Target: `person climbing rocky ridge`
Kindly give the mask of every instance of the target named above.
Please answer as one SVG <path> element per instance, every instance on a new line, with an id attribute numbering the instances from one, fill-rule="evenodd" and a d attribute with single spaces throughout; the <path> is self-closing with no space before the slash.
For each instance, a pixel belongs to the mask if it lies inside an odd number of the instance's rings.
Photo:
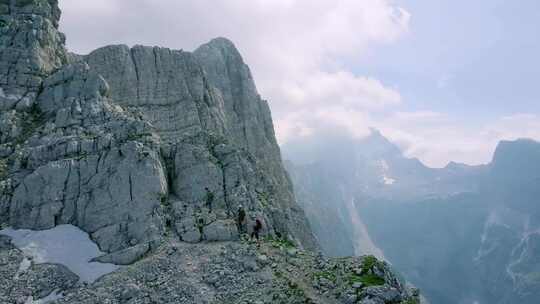
<path id="1" fill-rule="evenodd" d="M 0 292 L 1 303 L 26 303 L 28 298 L 41 299 L 61 290 L 65 297 L 54 303 L 250 303 L 256 300 L 269 303 L 277 299 L 284 303 L 291 300 L 331 303 L 306 280 L 295 284 L 293 278 L 285 279 L 272 270 L 287 265 L 292 251 L 304 265 L 296 265 L 299 278 L 312 276 L 315 258 L 308 250 L 316 251 L 318 246 L 302 210 L 296 202 L 289 177 L 283 167 L 268 105 L 258 94 L 249 69 L 232 43 L 223 37 L 215 39 L 192 52 L 156 47 L 106 46 L 87 55 L 69 54 L 64 47 L 65 37 L 58 30 L 60 11 L 57 0 L 0 0 L 0 228 L 45 230 L 64 225 L 73 225 L 86 232 L 104 254 L 95 261 L 127 266 L 92 283 L 83 284 L 63 265 L 28 263 L 20 249 L 4 236 L 0 241 L 1 281 L 7 288 Z M 392 288 L 394 296 L 387 299 L 364 285 L 354 289 L 339 275 L 361 264 L 358 259 L 347 262 L 327 260 L 334 268 L 319 268 L 334 273 L 340 294 L 328 297 L 344 303 L 395 303 L 412 298 L 405 287 L 385 274 L 391 271 L 379 266 L 377 285 Z M 263 236 L 282 238 L 298 249 L 281 251 L 262 245 L 262 253 L 240 240 L 237 222 L 237 211 L 241 205 L 246 211 L 245 227 L 253 227 L 255 218 L 264 222 Z M 260 265 L 259 258 L 275 262 L 277 267 Z M 209 276 L 216 275 L 219 286 L 209 281 Z M 236 283 L 235 275 L 247 282 Z M 250 266 L 235 267 L 240 262 Z M 251 284 L 262 284 L 262 290 Z"/>

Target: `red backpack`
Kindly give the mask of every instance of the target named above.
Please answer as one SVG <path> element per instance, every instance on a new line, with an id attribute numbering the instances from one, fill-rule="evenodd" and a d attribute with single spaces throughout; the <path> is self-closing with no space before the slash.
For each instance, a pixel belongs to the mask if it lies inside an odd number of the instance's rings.
<path id="1" fill-rule="evenodd" d="M 262 228 L 262 222 L 258 219 L 256 219 L 256 223 L 254 228 L 258 231 L 259 230 Z"/>

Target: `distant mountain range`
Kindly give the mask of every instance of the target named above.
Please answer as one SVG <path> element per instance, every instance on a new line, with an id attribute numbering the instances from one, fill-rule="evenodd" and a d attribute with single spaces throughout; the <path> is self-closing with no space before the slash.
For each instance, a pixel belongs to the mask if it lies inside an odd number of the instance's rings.
<path id="1" fill-rule="evenodd" d="M 503 141 L 498 145 L 491 164 L 476 166 L 451 163 L 444 168 L 436 169 L 425 166 L 417 159 L 405 157 L 399 147 L 387 140 L 380 132 L 373 130 L 370 136 L 362 139 L 340 138 L 318 143 L 305 142 L 300 145 L 284 147 L 285 156 L 294 160 L 286 164 L 293 180 L 299 201 L 304 207 L 313 229 L 322 247 L 328 254 L 341 256 L 370 253 L 387 259 L 411 281 L 422 289 L 432 303 L 443 304 L 469 304 L 538 303 L 540 296 L 540 143 L 530 140 Z M 303 150 L 311 150 L 312 159 L 305 161 L 295 157 Z"/>

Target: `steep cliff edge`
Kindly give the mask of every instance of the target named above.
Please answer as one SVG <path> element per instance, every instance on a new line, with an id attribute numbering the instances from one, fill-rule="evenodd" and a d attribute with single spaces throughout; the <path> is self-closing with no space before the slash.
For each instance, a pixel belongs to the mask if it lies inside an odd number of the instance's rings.
<path id="1" fill-rule="evenodd" d="M 260 300 L 267 304 L 277 299 L 284 303 L 311 301 L 315 303 L 396 303 L 416 299 L 416 294 L 394 277 L 387 265 L 357 259 L 330 261 L 304 250 L 318 250 L 317 245 L 301 208 L 297 205 L 290 180 L 283 167 L 268 105 L 258 94 L 249 69 L 232 43 L 220 37 L 202 46 L 193 53 L 156 47 L 107 46 L 84 56 L 66 53 L 65 38 L 58 30 L 60 11 L 56 0 L 0 0 L 0 228 L 47 230 L 63 225 L 75 226 L 86 233 L 104 255 L 94 258 L 99 262 L 126 266 L 88 285 L 78 282 L 77 276 L 64 266 L 33 261 L 7 237 L 0 235 L 0 265 L 0 282 L 5 287 L 0 294 L 0 302 L 25 303 L 61 292 L 67 296 L 56 303 L 216 303 Z M 262 220 L 265 240 L 260 249 L 242 239 L 236 221 L 240 207 L 247 211 L 247 233 L 253 228 L 255 219 Z M 320 284 L 319 272 L 334 279 Z M 65 242 L 65 250 L 77 245 Z"/>
<path id="2" fill-rule="evenodd" d="M 316 249 L 316 244 L 301 209 L 296 204 L 290 181 L 282 166 L 279 148 L 276 142 L 268 105 L 258 94 L 248 68 L 232 43 L 224 39 L 216 39 L 192 53 L 155 47 L 108 46 L 84 56 L 67 56 L 64 47 L 64 36 L 57 31 L 59 10 L 55 1 L 11 1 L 3 5 L 2 26 L 2 107 L 2 147 L 5 165 L 3 195 L 0 210 L 1 221 L 17 228 L 48 229 L 60 224 L 73 224 L 88 232 L 104 251 L 113 252 L 159 240 L 169 230 L 176 232 L 183 241 L 193 242 L 237 239 L 236 213 L 241 205 L 248 211 L 248 228 L 256 217 L 264 220 L 265 234 L 283 236 L 308 249 Z"/>

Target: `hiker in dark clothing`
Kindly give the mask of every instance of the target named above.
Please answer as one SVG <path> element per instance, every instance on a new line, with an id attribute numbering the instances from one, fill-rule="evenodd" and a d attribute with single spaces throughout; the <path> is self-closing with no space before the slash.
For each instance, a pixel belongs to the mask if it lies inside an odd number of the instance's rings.
<path id="1" fill-rule="evenodd" d="M 210 210 L 208 211 L 212 212 L 212 204 L 214 200 L 214 193 L 209 190 L 209 188 L 205 188 L 205 192 L 206 192 L 205 197 L 205 201 L 206 207 Z"/>
<path id="2" fill-rule="evenodd" d="M 238 214 L 237 223 L 239 233 L 241 234 L 246 232 L 245 222 L 246 218 L 246 213 L 242 205 L 240 205 L 238 210 Z"/>
<path id="3" fill-rule="evenodd" d="M 255 222 L 255 224 L 253 228 L 253 232 L 251 234 L 251 239 L 253 239 L 255 237 L 257 241 L 258 244 L 259 242 L 259 234 L 262 229 L 262 223 L 260 219 L 258 217 Z"/>

